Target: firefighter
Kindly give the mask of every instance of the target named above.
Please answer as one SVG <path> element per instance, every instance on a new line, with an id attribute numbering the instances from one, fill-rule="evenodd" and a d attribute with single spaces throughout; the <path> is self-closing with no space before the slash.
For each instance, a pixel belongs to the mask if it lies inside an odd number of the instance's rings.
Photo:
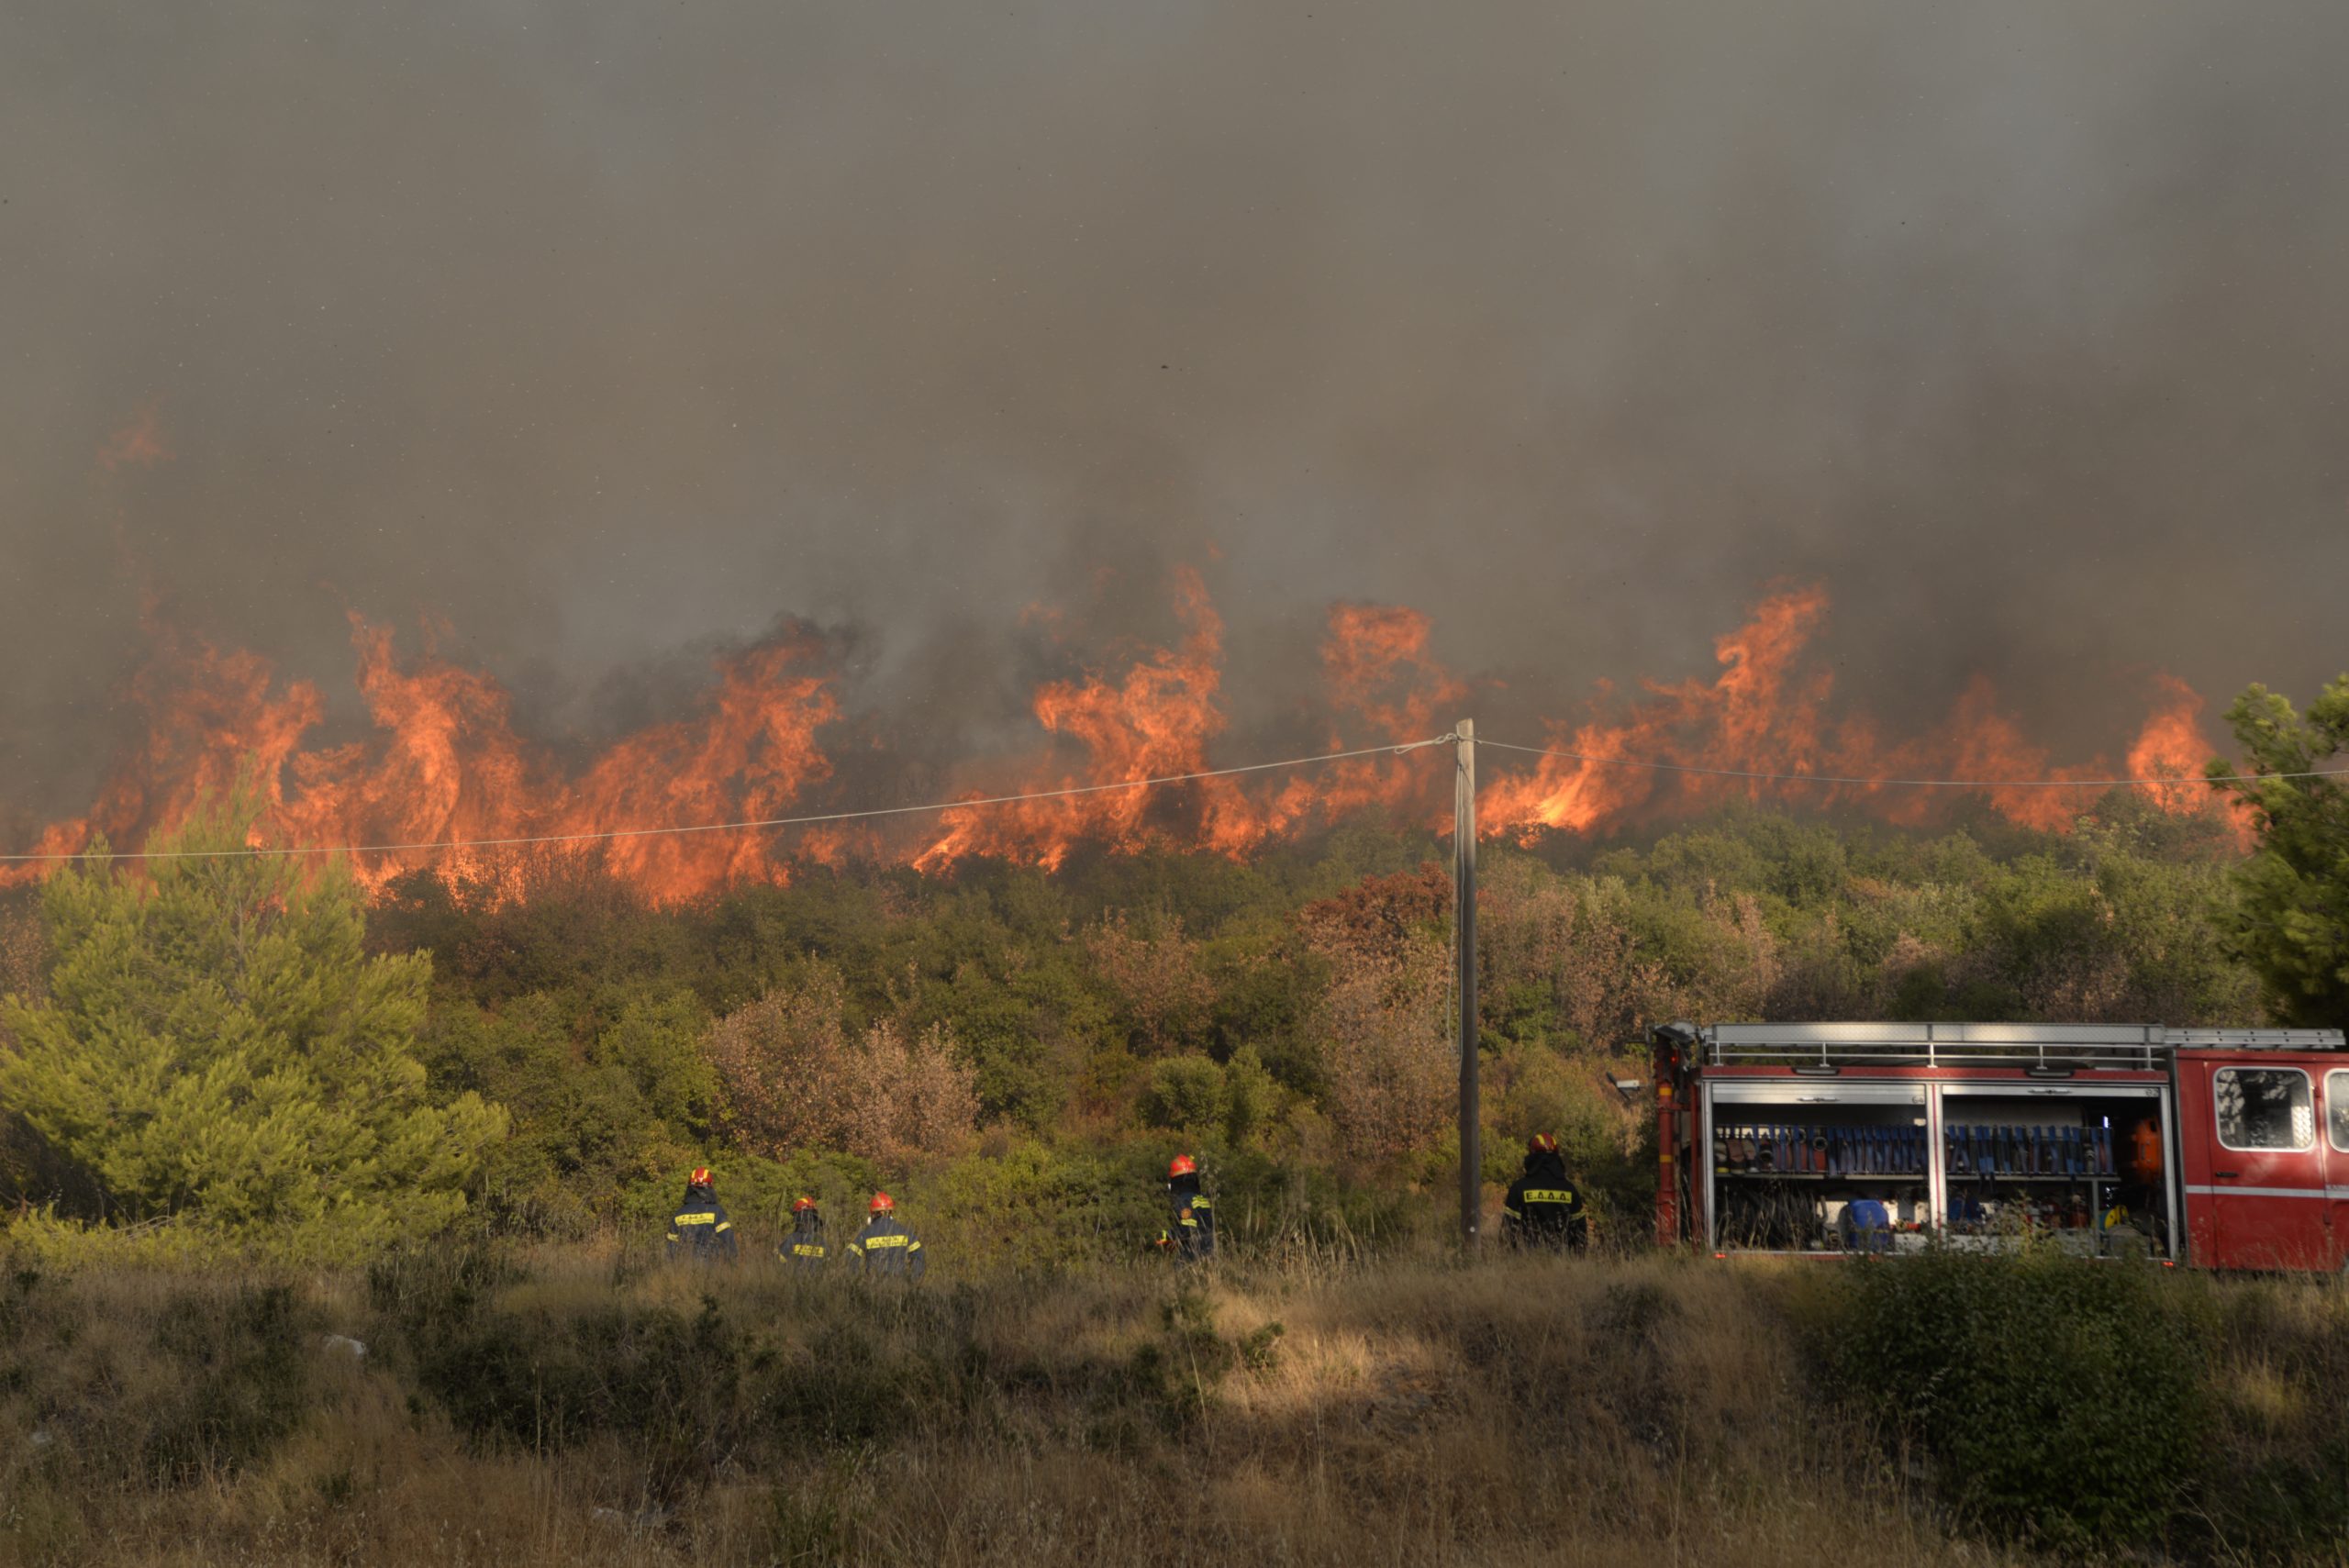
<path id="1" fill-rule="evenodd" d="M 1159 1246 L 1185 1263 L 1212 1259 L 1215 1251 L 1215 1218 L 1212 1201 L 1202 1192 L 1197 1163 L 1191 1154 L 1175 1155 L 1168 1169 L 1167 1192 L 1171 1213 L 1169 1226 L 1160 1233 Z"/>
<path id="2" fill-rule="evenodd" d="M 1557 1140 L 1546 1131 L 1530 1139 L 1521 1176 L 1510 1186 L 1504 1201 L 1502 1240 L 1515 1247 L 1555 1249 L 1564 1246 L 1580 1253 L 1586 1246 L 1586 1224 L 1581 1195 L 1567 1176 Z"/>
<path id="3" fill-rule="evenodd" d="M 667 1235 L 667 1256 L 673 1261 L 682 1259 L 696 1262 L 731 1262 L 737 1257 L 737 1243 L 728 1214 L 715 1194 L 713 1178 L 707 1167 L 697 1167 L 690 1173 L 684 1201 L 673 1218 Z"/>
<path id="4" fill-rule="evenodd" d="M 875 1192 L 869 1204 L 869 1220 L 845 1248 L 845 1257 L 869 1275 L 919 1280 L 927 1266 L 922 1243 L 896 1218 L 894 1199 L 885 1192 Z"/>
<path id="5" fill-rule="evenodd" d="M 791 1205 L 795 1226 L 777 1247 L 778 1256 L 790 1267 L 801 1269 L 818 1269 L 828 1261 L 829 1251 L 822 1218 L 818 1202 L 813 1196 L 800 1195 Z"/>

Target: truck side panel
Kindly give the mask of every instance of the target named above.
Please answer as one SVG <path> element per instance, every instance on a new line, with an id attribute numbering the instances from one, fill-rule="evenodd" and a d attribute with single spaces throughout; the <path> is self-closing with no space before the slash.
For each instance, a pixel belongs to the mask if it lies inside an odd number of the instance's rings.
<path id="1" fill-rule="evenodd" d="M 2277 1053 L 2250 1055 L 2181 1051 L 2177 1064 L 2186 1197 L 2197 1261 L 2210 1267 L 2249 1270 L 2328 1270 L 2340 1266 L 2328 1211 L 2327 1164 L 2318 1127 L 2319 1075 L 2336 1061 Z"/>

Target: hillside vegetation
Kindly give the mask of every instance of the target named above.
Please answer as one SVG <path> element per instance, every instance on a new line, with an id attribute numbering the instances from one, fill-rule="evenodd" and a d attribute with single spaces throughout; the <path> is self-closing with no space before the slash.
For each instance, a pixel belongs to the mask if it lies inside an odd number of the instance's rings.
<path id="1" fill-rule="evenodd" d="M 570 1238 L 662 1215 L 685 1167 L 710 1162 L 735 1208 L 766 1214 L 803 1188 L 844 1205 L 885 1182 L 934 1219 L 990 1216 L 989 1252 L 1008 1261 L 1122 1255 L 1155 1227 L 1155 1176 L 1176 1146 L 1199 1151 L 1241 1232 L 1376 1245 L 1419 1225 L 1418 1191 L 1453 1164 L 1449 884 L 1430 839 L 1362 828 L 1243 864 L 1207 856 L 1103 856 L 1053 873 L 979 862 L 949 877 L 807 868 L 795 881 L 679 908 L 650 908 L 588 861 L 554 858 L 507 871 L 501 891 L 416 874 L 367 899 L 338 877 L 290 905 L 265 862 L 202 878 L 206 918 L 282 932 L 307 922 L 308 980 L 340 1010 L 236 1011 L 237 1029 L 278 1054 L 306 1028 L 306 1106 L 355 1069 L 331 1031 L 399 1029 L 433 1102 L 484 1146 L 465 1224 L 503 1234 Z M 2210 817 L 2171 817 L 2117 795 L 2064 836 L 1995 827 L 1918 836 L 1741 812 L 1625 847 L 1492 847 L 1486 857 L 1479 936 L 1489 1175 L 1504 1181 L 1527 1133 L 1553 1129 L 1620 1237 L 1636 1230 L 1653 1180 L 1642 1122 L 1605 1084 L 1610 1073 L 1642 1073 L 1641 1031 L 1661 1018 L 1999 1018 L 2240 1023 L 2260 1016 L 2258 984 L 2218 934 L 2238 851 Z M 81 1080 L 65 1047 L 142 1029 L 166 983 L 92 937 L 93 910 L 109 908 L 120 940 L 161 941 L 197 877 L 165 867 L 160 902 L 104 870 L 60 876 L 0 926 L 21 1006 L 5 1022 L 62 1074 L 38 1127 L 15 1125 L 1 1173 L 11 1196 L 71 1218 L 200 1219 L 205 1173 L 107 1163 L 73 1108 Z M 236 1192 L 233 1217 L 279 1244 L 313 1222 L 301 1188 L 346 1179 L 313 1172 L 273 1193 Z M 147 1035 L 160 1061 L 177 1051 L 162 1029 Z M 238 842 L 238 823 L 194 828 Z"/>

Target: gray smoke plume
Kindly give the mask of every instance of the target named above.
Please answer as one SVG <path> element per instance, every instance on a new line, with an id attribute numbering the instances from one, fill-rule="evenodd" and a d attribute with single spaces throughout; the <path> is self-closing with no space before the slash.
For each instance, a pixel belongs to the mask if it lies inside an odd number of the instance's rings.
<path id="1" fill-rule="evenodd" d="M 538 733 L 590 740 L 686 701 L 714 650 L 795 617 L 833 629 L 862 720 L 915 755 L 984 751 L 1020 733 L 1032 681 L 1066 664 L 1026 609 L 1064 606 L 1091 628 L 1169 635 L 1166 572 L 1198 565 L 1225 618 L 1234 752 L 1297 713 L 1330 600 L 1401 601 L 1431 612 L 1448 663 L 1508 677 L 1482 722 L 1528 739 L 1601 679 L 1686 678 L 1773 579 L 1825 582 L 1842 689 L 1899 726 L 1983 671 L 2059 757 L 2115 747 L 2164 666 L 2218 701 L 2254 678 L 2303 692 L 2344 664 L 2349 119 L 2339 108 L 2349 10 L 2336 4 L 2116 6 L 1196 4 L 818 5 L 791 0 L 558 0 L 451 6 L 26 0 L 0 15 L 0 813 L 17 824 L 85 806 L 130 717 L 114 701 L 147 645 L 142 609 L 319 681 L 352 724 L 347 610 L 401 626 L 443 620 L 442 651 L 495 672 Z"/>

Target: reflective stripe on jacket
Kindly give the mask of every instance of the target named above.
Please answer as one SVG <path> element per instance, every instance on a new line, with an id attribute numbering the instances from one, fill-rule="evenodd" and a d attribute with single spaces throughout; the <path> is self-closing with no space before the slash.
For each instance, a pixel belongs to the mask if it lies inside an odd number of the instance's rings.
<path id="1" fill-rule="evenodd" d="M 1185 1262 L 1200 1261 L 1213 1256 L 1216 1245 L 1214 1205 L 1199 1189 L 1197 1175 L 1186 1175 L 1169 1182 L 1169 1196 L 1173 1210 L 1169 1232 L 1177 1256 Z"/>
<path id="2" fill-rule="evenodd" d="M 698 1196 L 690 1194 L 687 1205 L 673 1216 L 667 1234 L 667 1253 L 672 1259 L 684 1258 L 696 1262 L 729 1261 L 736 1256 L 737 1243 L 729 1216 L 713 1195 Z"/>
<path id="3" fill-rule="evenodd" d="M 777 1255 L 788 1264 L 800 1267 L 810 1267 L 823 1264 L 829 1256 L 824 1225 L 814 1211 L 807 1211 L 798 1216 L 793 1230 L 786 1235 L 777 1248 Z"/>
<path id="4" fill-rule="evenodd" d="M 890 1215 L 874 1216 L 844 1249 L 845 1257 L 873 1275 L 918 1279 L 927 1267 L 921 1242 Z"/>
<path id="5" fill-rule="evenodd" d="M 1514 1244 L 1581 1247 L 1585 1238 L 1584 1203 L 1578 1191 L 1565 1174 L 1562 1159 L 1555 1155 L 1538 1153 L 1528 1157 L 1525 1172 L 1509 1188 L 1503 1206 L 1502 1239 Z"/>

